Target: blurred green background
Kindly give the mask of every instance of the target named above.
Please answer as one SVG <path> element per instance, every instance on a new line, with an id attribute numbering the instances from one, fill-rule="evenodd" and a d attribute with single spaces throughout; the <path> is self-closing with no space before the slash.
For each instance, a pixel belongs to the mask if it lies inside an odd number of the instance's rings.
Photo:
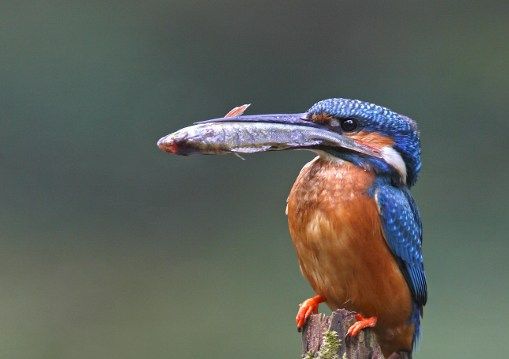
<path id="1" fill-rule="evenodd" d="M 425 309 L 422 341 L 416 358 L 501 358 L 509 333 L 509 252 L 507 102 L 509 91 L 509 7 L 507 2 L 465 2 L 219 1 L 1 1 L 0 8 L 0 358 L 299 358 L 301 340 L 293 325 L 298 302 L 313 293 L 299 272 L 284 215 L 286 196 L 301 166 L 314 156 L 307 152 L 259 154 L 242 161 L 233 156 L 176 158 L 159 152 L 155 145 L 157 138 L 197 120 L 220 116 L 237 104 L 254 103 L 248 113 L 303 112 L 317 100 L 333 97 L 359 98 L 387 106 L 417 119 L 422 133 L 424 168 L 414 193 L 421 209 L 425 230 L 424 248 L 429 285 L 429 303 Z"/>

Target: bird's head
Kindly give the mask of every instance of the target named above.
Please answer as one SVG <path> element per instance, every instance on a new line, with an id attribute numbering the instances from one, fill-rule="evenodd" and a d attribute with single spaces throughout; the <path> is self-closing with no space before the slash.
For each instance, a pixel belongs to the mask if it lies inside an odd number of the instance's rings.
<path id="1" fill-rule="evenodd" d="M 320 101 L 312 106 L 307 112 L 307 118 L 316 123 L 321 123 L 329 129 L 351 139 L 357 144 L 374 149 L 375 154 L 371 154 L 326 147 L 324 151 L 331 155 L 353 163 L 382 175 L 387 175 L 408 186 L 412 186 L 416 181 L 421 166 L 419 133 L 415 122 L 408 117 L 394 112 L 387 108 L 363 101 L 337 98 Z"/>
<path id="2" fill-rule="evenodd" d="M 308 149 L 330 158 L 347 161 L 375 173 L 379 176 L 384 176 L 397 183 L 411 186 L 415 183 L 421 165 L 420 154 L 420 140 L 416 124 L 409 118 L 377 105 L 357 100 L 334 98 L 317 102 L 306 113 L 290 114 L 248 115 L 215 119 L 197 123 L 160 139 L 157 144 L 163 151 L 184 155 L 192 153 L 215 154 L 232 152 L 245 153 L 291 149 Z"/>

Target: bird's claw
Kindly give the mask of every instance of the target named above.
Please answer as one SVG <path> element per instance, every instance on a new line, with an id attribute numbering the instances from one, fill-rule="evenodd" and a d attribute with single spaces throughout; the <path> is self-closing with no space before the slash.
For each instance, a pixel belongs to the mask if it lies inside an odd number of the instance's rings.
<path id="1" fill-rule="evenodd" d="M 299 305 L 299 309 L 296 318 L 297 331 L 301 332 L 307 320 L 312 314 L 316 314 L 318 311 L 319 304 L 325 300 L 322 296 L 318 295 L 313 297 L 306 300 Z"/>
<path id="2" fill-rule="evenodd" d="M 363 329 L 368 328 L 372 328 L 376 326 L 377 321 L 377 317 L 374 316 L 365 318 L 360 314 L 356 314 L 355 319 L 356 317 L 356 322 L 350 326 L 347 332 L 347 336 L 354 337 L 358 335 Z"/>

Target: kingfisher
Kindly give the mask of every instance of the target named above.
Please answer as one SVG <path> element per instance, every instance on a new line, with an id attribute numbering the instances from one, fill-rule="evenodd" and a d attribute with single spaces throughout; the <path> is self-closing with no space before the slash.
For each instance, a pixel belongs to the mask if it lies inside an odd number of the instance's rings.
<path id="1" fill-rule="evenodd" d="M 317 102 L 304 113 L 289 114 L 243 115 L 246 106 L 233 109 L 225 117 L 201 122 L 160 139 L 157 146 L 169 153 L 184 155 L 193 154 L 246 153 L 292 149 L 312 150 L 317 156 L 302 168 L 288 196 L 286 210 L 290 233 L 302 274 L 309 282 L 314 292 L 310 298 L 302 302 L 296 316 L 296 326 L 301 331 L 310 315 L 317 312 L 320 303 L 326 303 L 332 310 L 343 308 L 357 312 L 356 321 L 348 330 L 348 336 L 357 336 L 364 328 L 373 328 L 385 357 L 395 352 L 404 352 L 410 357 L 420 333 L 420 323 L 427 298 L 427 290 L 422 251 L 422 226 L 418 210 L 409 190 L 416 183 L 421 167 L 420 135 L 416 123 L 408 117 L 381 106 L 364 101 L 341 98 L 333 98 Z"/>

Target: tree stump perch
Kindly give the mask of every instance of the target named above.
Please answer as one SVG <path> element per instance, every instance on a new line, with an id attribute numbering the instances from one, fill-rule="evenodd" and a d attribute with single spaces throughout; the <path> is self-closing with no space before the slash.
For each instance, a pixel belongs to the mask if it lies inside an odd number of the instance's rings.
<path id="1" fill-rule="evenodd" d="M 308 320 L 305 326 L 302 334 L 303 352 L 303 358 L 336 359 L 385 359 L 378 343 L 376 335 L 372 329 L 365 329 L 361 331 L 357 337 L 346 337 L 347 330 L 356 320 L 355 313 L 344 309 L 337 309 L 329 317 L 322 314 L 316 314 L 311 316 Z M 408 357 L 394 353 L 387 359 L 395 359 Z M 338 333 L 331 335 L 331 331 Z M 331 349 L 336 353 L 331 353 Z"/>

